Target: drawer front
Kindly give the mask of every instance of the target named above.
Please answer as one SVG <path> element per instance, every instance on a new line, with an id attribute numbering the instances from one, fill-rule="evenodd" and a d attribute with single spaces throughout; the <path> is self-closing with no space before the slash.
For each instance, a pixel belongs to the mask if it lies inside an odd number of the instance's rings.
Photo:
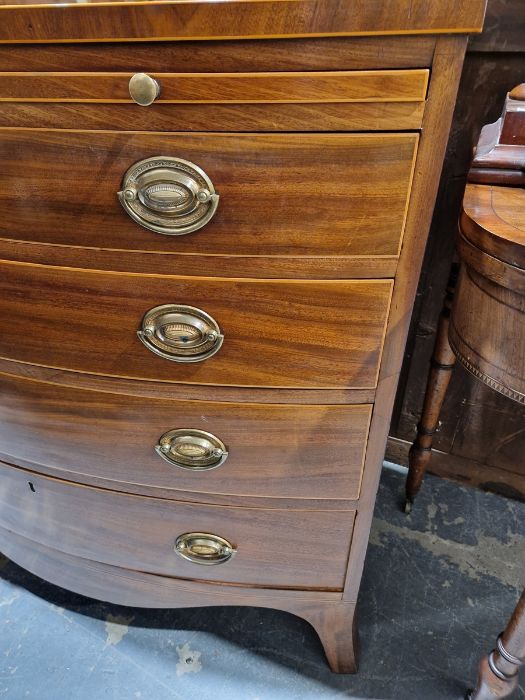
<path id="1" fill-rule="evenodd" d="M 421 127 L 425 101 L 411 101 L 419 92 L 396 91 L 387 76 L 393 75 L 396 79 L 414 81 L 413 67 L 431 66 L 436 38 L 424 35 L 399 37 L 386 36 L 353 38 L 344 37 L 264 40 L 264 52 L 258 40 L 227 42 L 152 42 L 90 44 L 18 45 L 0 46 L 0 69 L 5 77 L 22 68 L 26 72 L 18 75 L 26 82 L 20 93 L 4 90 L 9 99 L 25 99 L 0 104 L 0 126 L 55 128 L 114 129 L 126 131 L 173 131 L 174 125 L 178 131 L 227 131 L 231 132 L 282 131 L 382 131 L 415 130 Z M 69 77 L 62 72 L 64 67 L 90 84 L 90 91 L 79 95 L 85 99 L 89 93 L 96 98 L 98 79 L 115 79 L 116 71 L 129 77 L 141 71 L 154 76 L 164 88 L 166 73 L 189 75 L 194 83 L 202 73 L 209 82 L 209 74 L 218 74 L 222 80 L 233 73 L 239 73 L 245 83 L 253 74 L 263 73 L 279 80 L 282 73 L 314 81 L 323 73 L 334 78 L 343 73 L 356 80 L 373 72 L 384 77 L 383 84 L 371 101 L 345 102 L 273 102 L 169 103 L 156 101 L 145 110 L 130 102 L 108 103 L 26 102 L 25 98 L 35 99 L 32 84 L 42 91 L 41 76 L 63 75 L 58 85 L 53 79 L 52 91 L 39 93 L 49 97 L 69 83 Z M 268 73 L 279 66 L 279 73 Z M 390 95 L 396 101 L 384 101 Z M 21 90 L 15 82 L 14 91 Z"/>
<path id="2" fill-rule="evenodd" d="M 125 42 L 105 43 L 26 44 L 0 45 L 0 72 L 21 71 L 43 73 L 68 71 L 82 73 L 146 72 L 150 74 L 173 73 L 252 73 L 275 71 L 276 67 L 287 72 L 385 70 L 432 66 L 436 38 L 430 35 L 393 36 L 384 35 L 364 37 L 320 37 L 277 39 L 266 39 L 263 44 L 257 40 L 246 40 L 218 42 L 184 41 Z"/>
<path id="3" fill-rule="evenodd" d="M 182 490 L 198 493 L 293 498 L 358 499 L 363 460 L 371 411 L 371 405 L 266 405 L 154 399 L 69 388 L 0 374 L 0 451 L 7 462 L 22 463 L 31 468 L 59 470 L 65 478 L 85 483 L 98 483 L 107 488 L 140 493 L 145 488 L 162 490 L 162 496 L 173 498 Z"/>
<path id="4" fill-rule="evenodd" d="M 157 103 L 199 104 L 252 103 L 380 102 L 420 102 L 425 100 L 429 72 L 426 68 L 413 70 L 340 71 L 235 73 L 153 73 L 149 75 L 128 73 L 0 72 L 0 101 L 23 102 L 133 102 L 139 95 L 144 96 L 143 88 L 154 87 L 153 80 L 159 87 L 147 97 Z M 130 82 L 135 75 L 135 82 Z"/>
<path id="5" fill-rule="evenodd" d="M 0 266 L 0 356 L 41 365 L 107 375 L 197 384 L 313 388 L 374 388 L 376 381 L 392 287 L 390 280 L 300 282 L 288 281 L 211 279 L 107 273 L 3 262 Z M 153 351 L 163 333 L 170 336 L 164 347 L 174 347 L 169 356 L 177 361 L 184 352 L 204 351 L 194 362 L 171 361 Z M 161 310 L 152 321 L 148 312 L 166 305 L 176 308 L 175 316 Z M 150 328 L 154 328 L 153 337 L 146 337 Z"/>
<path id="6" fill-rule="evenodd" d="M 170 253 L 246 256 L 278 256 L 288 260 L 302 256 L 354 256 L 397 255 L 403 231 L 418 138 L 417 134 L 202 134 L 40 131 L 39 130 L 0 130 L 0 203 L 2 210 L 0 236 L 9 239 L 119 250 L 160 251 Z M 215 193 L 213 212 L 209 201 L 202 203 L 197 199 L 204 191 Z M 265 260 L 259 260 L 263 276 Z"/>
<path id="7" fill-rule="evenodd" d="M 350 511 L 292 510 L 208 506 L 121 494 L 110 491 L 72 484 L 3 465 L 0 469 L 0 526 L 51 548 L 92 560 L 139 571 L 185 578 L 263 586 L 334 589 L 342 589 L 355 512 Z M 178 540 L 181 553 L 202 557 L 214 540 L 191 546 L 191 541 L 179 539 L 188 533 L 203 533 L 221 538 L 231 545 L 235 553 L 228 561 L 209 565 L 187 560 L 173 550 Z"/>
<path id="8" fill-rule="evenodd" d="M 51 129 L 78 129 L 80 123 L 83 129 L 128 131 L 172 132 L 175 125 L 178 131 L 199 132 L 212 130 L 216 132 L 336 132 L 413 131 L 421 128 L 425 102 L 373 102 L 345 103 L 335 102 L 313 103 L 223 103 L 219 104 L 169 103 L 154 103 L 144 110 L 131 103 L 70 103 L 10 102 L 5 101 L 0 104 L 0 127 L 21 127 Z"/>

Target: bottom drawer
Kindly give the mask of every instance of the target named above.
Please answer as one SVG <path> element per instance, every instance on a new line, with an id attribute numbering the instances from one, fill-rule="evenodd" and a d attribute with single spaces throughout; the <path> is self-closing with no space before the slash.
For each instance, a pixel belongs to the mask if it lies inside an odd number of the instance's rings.
<path id="1" fill-rule="evenodd" d="M 70 483 L 0 464 L 0 526 L 49 547 L 88 559 L 140 571 L 184 578 L 259 586 L 340 590 L 343 586 L 355 514 L 352 510 L 312 510 L 305 504 L 301 510 L 212 506 L 123 494 Z M 225 561 L 211 565 L 216 549 L 218 557 L 229 555 L 226 543 L 231 545 L 234 554 Z M 189 533 L 207 533 L 219 538 L 186 538 L 180 537 Z M 177 541 L 181 551 L 174 551 Z M 189 561 L 183 554 L 198 560 Z"/>

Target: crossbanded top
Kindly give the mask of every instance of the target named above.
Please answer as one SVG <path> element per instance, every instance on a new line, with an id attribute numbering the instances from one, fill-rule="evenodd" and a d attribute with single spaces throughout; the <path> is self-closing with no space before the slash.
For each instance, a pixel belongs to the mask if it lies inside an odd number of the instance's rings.
<path id="1" fill-rule="evenodd" d="M 442 33 L 468 33 L 482 31 L 486 0 L 161 0 L 109 2 L 105 0 L 83 0 L 79 2 L 63 2 L 56 0 L 0 0 L 0 43 L 112 41 L 190 40 L 324 36 L 337 36 Z"/>

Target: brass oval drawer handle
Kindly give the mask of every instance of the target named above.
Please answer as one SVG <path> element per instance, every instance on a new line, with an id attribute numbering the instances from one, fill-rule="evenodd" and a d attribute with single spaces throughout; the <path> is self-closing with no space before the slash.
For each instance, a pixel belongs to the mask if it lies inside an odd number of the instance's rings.
<path id="1" fill-rule="evenodd" d="M 196 564 L 213 565 L 225 563 L 230 560 L 236 554 L 236 548 L 229 542 L 225 539 L 217 535 L 198 532 L 191 532 L 180 535 L 176 540 L 174 549 L 177 554 L 183 558 Z"/>
<path id="2" fill-rule="evenodd" d="M 157 99 L 161 91 L 161 87 L 157 80 L 144 73 L 137 73 L 132 76 L 129 82 L 129 92 L 131 97 L 134 102 L 142 106 L 149 106 Z"/>
<path id="3" fill-rule="evenodd" d="M 155 450 L 162 458 L 172 465 L 193 471 L 201 471 L 215 469 L 224 463 L 228 457 L 228 450 L 222 441 L 211 433 L 196 429 L 175 429 L 164 433 L 160 438 Z"/>
<path id="4" fill-rule="evenodd" d="M 137 332 L 139 338 L 147 348 L 159 356 L 173 361 L 186 363 L 202 361 L 214 355 L 222 345 L 224 337 L 217 322 L 205 312 L 192 306 L 169 304 L 155 307 L 146 312 L 142 320 L 141 327 Z"/>
<path id="5" fill-rule="evenodd" d="M 124 209 L 133 220 L 145 228 L 164 235 L 185 235 L 202 228 L 214 215 L 217 209 L 219 198 L 210 179 L 204 171 L 193 163 L 178 158 L 163 156 L 157 156 L 137 162 L 125 173 L 122 184 L 122 189 L 118 193 L 119 200 Z"/>

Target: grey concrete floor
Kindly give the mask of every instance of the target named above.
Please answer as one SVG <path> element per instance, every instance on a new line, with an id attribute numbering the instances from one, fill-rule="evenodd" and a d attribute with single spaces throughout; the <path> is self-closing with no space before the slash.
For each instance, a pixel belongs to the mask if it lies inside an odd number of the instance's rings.
<path id="1" fill-rule="evenodd" d="M 78 596 L 41 581 L 4 558 L 0 558 L 0 699 L 14 700 L 279 700 L 343 698 L 386 700 L 460 700 L 469 681 L 473 681 L 480 656 L 490 649 L 514 606 L 525 583 L 525 505 L 429 476 L 411 517 L 400 512 L 403 474 L 384 470 L 360 598 L 361 668 L 356 676 L 337 676 L 328 670 L 319 641 L 307 623 L 283 612 L 251 608 L 204 608 L 185 610 L 139 610 L 104 604 Z M 523 686 L 515 697 L 525 699 Z"/>

